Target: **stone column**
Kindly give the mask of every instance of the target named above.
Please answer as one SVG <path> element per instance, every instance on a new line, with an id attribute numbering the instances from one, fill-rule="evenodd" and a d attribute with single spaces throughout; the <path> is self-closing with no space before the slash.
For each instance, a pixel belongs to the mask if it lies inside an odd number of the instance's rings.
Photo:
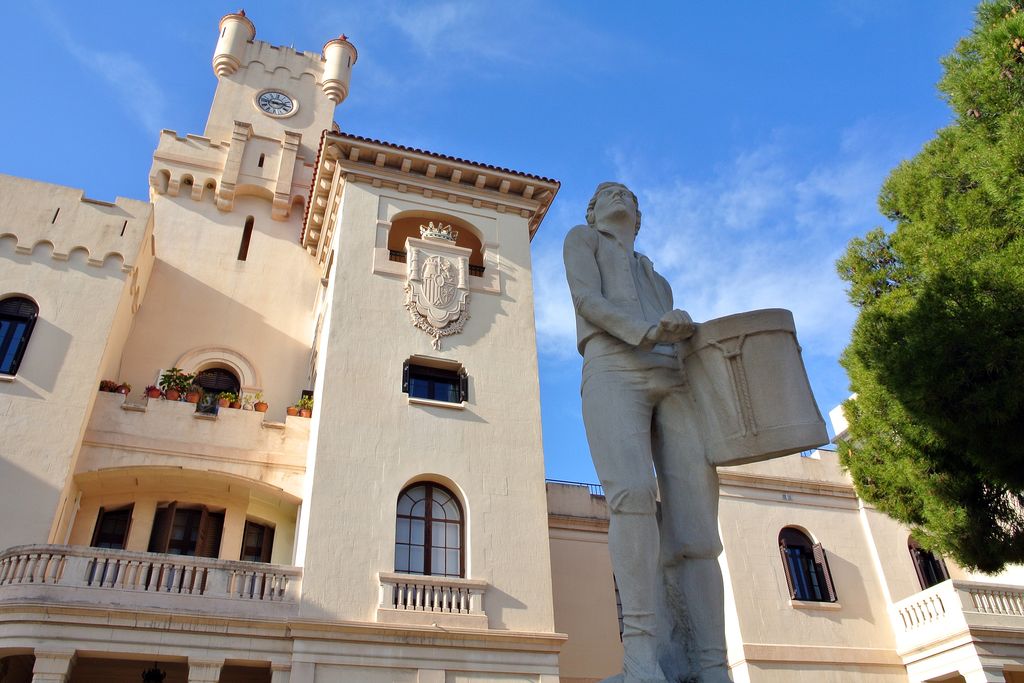
<path id="1" fill-rule="evenodd" d="M 148 550 L 150 537 L 157 508 L 157 499 L 150 497 L 144 497 L 135 501 L 125 550 L 143 552 Z"/>
<path id="2" fill-rule="evenodd" d="M 271 670 L 272 674 L 271 683 L 290 683 L 291 664 L 281 664 L 271 663 Z"/>
<path id="3" fill-rule="evenodd" d="M 218 683 L 222 666 L 223 666 L 223 660 L 216 661 L 206 660 L 197 660 L 189 658 L 188 663 L 188 683 Z"/>
<path id="4" fill-rule="evenodd" d="M 293 662 L 291 670 L 289 683 L 314 683 L 315 665 L 313 662 Z"/>
<path id="5" fill-rule="evenodd" d="M 75 651 L 42 651 L 36 650 L 34 654 L 35 658 L 32 683 L 65 683 L 69 680 L 76 656 Z"/>
<path id="6" fill-rule="evenodd" d="M 246 519 L 246 511 L 244 505 L 232 504 L 226 509 L 221 542 L 220 559 L 227 560 L 240 560 L 244 537 L 244 531 Z"/>

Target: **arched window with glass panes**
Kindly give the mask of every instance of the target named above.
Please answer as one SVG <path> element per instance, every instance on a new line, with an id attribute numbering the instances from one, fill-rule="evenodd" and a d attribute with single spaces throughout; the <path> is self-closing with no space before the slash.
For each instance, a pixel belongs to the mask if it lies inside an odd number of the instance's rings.
<path id="1" fill-rule="evenodd" d="M 425 575 L 455 577 L 465 577 L 464 544 L 464 523 L 462 507 L 456 496 L 444 486 L 431 482 L 419 482 L 409 486 L 402 491 L 398 500 L 396 518 L 395 572 Z"/>
<path id="2" fill-rule="evenodd" d="M 38 313 L 38 306 L 28 298 L 15 296 L 0 300 L 0 374 L 11 375 L 16 375 L 29 342 Z"/>
<path id="3" fill-rule="evenodd" d="M 791 598 L 795 600 L 819 602 L 836 602 L 837 597 L 824 550 L 820 543 L 815 543 L 802 531 L 793 527 L 784 527 L 779 535 L 779 546 Z"/>

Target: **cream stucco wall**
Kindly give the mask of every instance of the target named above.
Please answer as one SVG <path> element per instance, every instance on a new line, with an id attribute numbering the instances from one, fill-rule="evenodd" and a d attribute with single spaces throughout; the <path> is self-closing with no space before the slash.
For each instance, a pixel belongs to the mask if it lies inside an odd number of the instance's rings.
<path id="1" fill-rule="evenodd" d="M 489 582 L 484 604 L 492 629 L 552 631 L 551 580 L 547 540 L 528 230 L 526 221 L 518 216 L 477 211 L 441 201 L 407 197 L 350 182 L 345 186 L 338 228 L 330 331 L 319 354 L 325 359 L 320 392 L 316 472 L 309 499 L 302 614 L 372 621 L 378 601 L 377 573 L 393 570 L 394 511 L 400 489 L 416 479 L 434 479 L 450 484 L 462 500 L 467 520 L 466 577 Z M 494 252 L 502 288 L 495 294 L 472 292 L 469 308 L 470 318 L 463 332 L 445 339 L 441 351 L 432 350 L 429 337 L 411 325 L 404 304 L 403 279 L 372 273 L 378 222 L 409 210 L 455 216 L 474 226 Z M 402 363 L 414 354 L 460 361 L 470 376 L 469 401 L 464 410 L 410 404 L 401 390 Z"/>
<path id="2" fill-rule="evenodd" d="M 147 203 L 119 198 L 114 205 L 87 200 L 79 190 L 0 175 L 0 297 L 23 295 L 35 301 L 40 311 L 17 377 L 0 380 L 0 414 L 3 418 L 4 445 L 0 465 L 0 481 L 4 481 L 4 495 L 0 497 L 0 513 L 19 522 L 0 529 L 0 547 L 62 538 L 61 514 L 74 494 L 70 479 L 99 381 L 119 354 L 127 317 L 144 287 L 147 267 L 146 247 L 152 231 L 151 210 Z"/>

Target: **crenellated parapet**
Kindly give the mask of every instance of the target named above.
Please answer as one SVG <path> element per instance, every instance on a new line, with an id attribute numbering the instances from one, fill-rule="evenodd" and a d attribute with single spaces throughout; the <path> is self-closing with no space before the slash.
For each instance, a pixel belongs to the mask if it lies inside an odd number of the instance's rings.
<path id="1" fill-rule="evenodd" d="M 113 263 L 125 273 L 132 273 L 146 244 L 152 221 L 152 205 L 147 202 L 119 197 L 112 203 L 86 198 L 82 190 L 0 174 L 0 251 L 5 243 L 12 244 L 14 253 L 25 255 L 35 254 L 42 249 L 48 249 L 53 260 L 66 261 L 77 255 L 83 257 L 88 265 L 101 268 Z"/>
<path id="2" fill-rule="evenodd" d="M 230 140 L 218 141 L 199 135 L 178 136 L 174 131 L 162 130 L 149 175 L 151 195 L 186 196 L 197 202 L 213 202 L 222 211 L 232 211 L 235 197 L 250 195 L 265 198 L 273 202 L 272 217 L 278 220 L 287 220 L 296 206 L 301 217 L 314 171 L 313 163 L 299 155 L 301 135 L 286 131 L 280 139 L 256 135 L 248 123 L 236 122 Z"/>

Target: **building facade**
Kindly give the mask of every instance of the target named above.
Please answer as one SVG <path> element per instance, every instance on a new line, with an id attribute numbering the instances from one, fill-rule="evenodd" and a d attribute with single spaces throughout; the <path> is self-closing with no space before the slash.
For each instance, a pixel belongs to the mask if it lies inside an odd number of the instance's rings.
<path id="1" fill-rule="evenodd" d="M 614 584 L 607 553 L 607 514 L 599 487 L 544 481 L 530 243 L 560 186 L 552 179 L 339 132 L 333 111 L 346 98 L 357 49 L 342 35 L 315 54 L 260 42 L 251 19 L 239 12 L 222 18 L 212 61 L 218 84 L 203 135 L 161 131 L 149 177 L 150 201 L 96 202 L 69 188 L 0 175 L 0 510 L 10 523 L 0 528 L 0 683 L 138 680 L 144 669 L 159 668 L 170 682 L 592 682 L 617 672 L 621 656 Z M 829 452 L 724 470 L 721 511 L 731 663 L 736 681 L 842 681 L 1009 680 L 1024 667 L 1024 590 L 982 582 L 909 546 L 907 531 L 860 502 Z M 174 398 L 196 386 L 195 402 Z M 294 404 L 311 410 L 308 417 L 285 410 Z"/>

